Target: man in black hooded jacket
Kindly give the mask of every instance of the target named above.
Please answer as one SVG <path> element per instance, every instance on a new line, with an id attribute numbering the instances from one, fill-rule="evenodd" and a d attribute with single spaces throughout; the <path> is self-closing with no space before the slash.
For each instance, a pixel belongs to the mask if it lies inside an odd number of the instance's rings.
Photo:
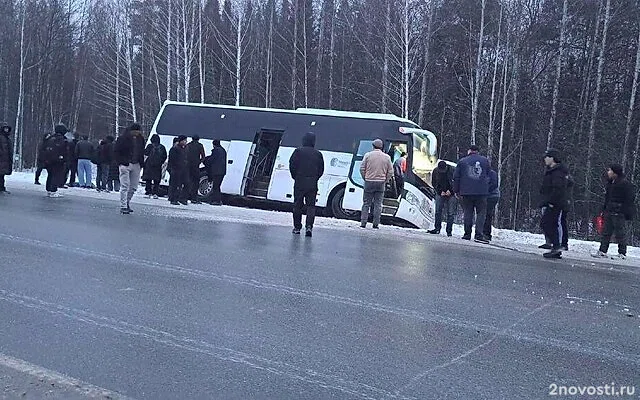
<path id="1" fill-rule="evenodd" d="M 324 172 L 324 160 L 321 152 L 314 148 L 316 139 L 315 134 L 311 133 L 306 133 L 302 140 L 302 147 L 297 148 L 290 157 L 289 166 L 291 176 L 294 181 L 294 197 L 293 220 L 294 225 L 293 234 L 299 234 L 302 227 L 302 211 L 303 201 L 307 208 L 305 225 L 306 229 L 306 236 L 311 237 L 315 216 L 315 205 L 318 188 L 318 182 Z"/>
<path id="2" fill-rule="evenodd" d="M 189 198 L 193 204 L 199 204 L 198 195 L 198 191 L 200 180 L 200 165 L 203 160 L 204 162 L 205 154 L 204 146 L 199 141 L 199 135 L 194 135 L 191 142 L 186 147 L 188 167 L 188 181 L 186 186 L 189 192 L 188 194 Z"/>
<path id="3" fill-rule="evenodd" d="M 11 175 L 13 166 L 13 144 L 10 135 L 12 129 L 11 126 L 6 123 L 0 123 L 0 193 L 8 193 L 5 186 L 5 175 Z"/>
<path id="4" fill-rule="evenodd" d="M 546 237 L 548 237 L 552 246 L 551 250 L 543 255 L 546 258 L 561 258 L 562 253 L 560 240 L 561 232 L 561 217 L 567 203 L 567 176 L 565 168 L 561 165 L 560 152 L 555 149 L 548 149 L 545 153 L 544 161 L 547 166 L 540 191 L 542 198 L 540 205 L 542 209 L 542 226 Z"/>
<path id="5" fill-rule="evenodd" d="M 606 257 L 612 236 L 616 237 L 618 245 L 618 258 L 625 259 L 627 251 L 627 243 L 626 239 L 627 221 L 631 221 L 635 216 L 635 190 L 633 184 L 626 179 L 621 165 L 617 164 L 612 164 L 607 171 L 608 181 L 606 189 L 605 200 L 602 210 L 604 217 L 604 229 L 599 250 L 593 257 Z"/>

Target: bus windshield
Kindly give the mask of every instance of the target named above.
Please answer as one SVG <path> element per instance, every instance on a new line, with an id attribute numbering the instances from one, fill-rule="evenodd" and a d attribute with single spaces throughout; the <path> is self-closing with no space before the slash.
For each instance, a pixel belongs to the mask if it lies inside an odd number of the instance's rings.
<path id="1" fill-rule="evenodd" d="M 413 151 L 412 164 L 411 166 L 413 174 L 418 177 L 427 184 L 431 185 L 431 175 L 436 166 L 437 160 L 435 145 L 435 142 L 429 137 L 434 135 L 427 135 L 421 132 L 412 132 Z"/>

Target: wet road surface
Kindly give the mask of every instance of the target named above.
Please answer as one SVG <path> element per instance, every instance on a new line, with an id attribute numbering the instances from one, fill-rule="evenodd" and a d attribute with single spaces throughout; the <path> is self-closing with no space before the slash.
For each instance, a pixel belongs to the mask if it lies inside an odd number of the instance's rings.
<path id="1" fill-rule="evenodd" d="M 637 385 L 640 398 L 640 268 L 553 260 L 491 247 L 470 246 L 457 239 L 448 243 L 378 231 L 315 229 L 313 238 L 292 235 L 289 227 L 192 220 L 157 215 L 155 207 L 137 206 L 133 215 L 120 216 L 115 202 L 81 198 L 48 199 L 40 194 L 19 190 L 0 198 L 0 353 L 135 399 L 547 399 L 552 384 L 568 386 Z M 14 370 L 14 392 L 18 394 L 21 381 Z"/>

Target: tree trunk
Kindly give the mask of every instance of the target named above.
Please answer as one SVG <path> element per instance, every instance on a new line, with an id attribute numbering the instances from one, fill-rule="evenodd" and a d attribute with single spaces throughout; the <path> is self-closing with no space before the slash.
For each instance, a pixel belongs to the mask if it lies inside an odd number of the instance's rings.
<path id="1" fill-rule="evenodd" d="M 564 57 L 565 47 L 566 28 L 568 17 L 568 0 L 564 0 L 563 5 L 563 12 L 561 26 L 559 50 L 559 54 L 556 65 L 556 73 L 553 92 L 552 105 L 547 143 L 547 148 L 550 148 L 553 140 L 554 128 L 557 111 L 557 107 L 559 92 L 559 87 L 561 75 L 562 62 Z"/>
<path id="2" fill-rule="evenodd" d="M 314 103 L 316 107 L 320 107 L 321 87 L 320 83 L 321 79 L 322 65 L 324 49 L 325 47 L 324 42 L 325 40 L 326 20 L 323 16 L 323 12 L 326 5 L 330 0 L 324 0 L 321 6 L 319 20 L 319 36 L 317 50 L 316 69 L 315 90 L 315 94 Z"/>
<path id="3" fill-rule="evenodd" d="M 331 17 L 331 32 L 330 45 L 330 49 L 329 76 L 329 102 L 328 106 L 331 110 L 333 106 L 333 98 L 334 76 L 334 71 L 335 49 L 335 4 L 332 0 Z"/>
<path id="4" fill-rule="evenodd" d="M 427 95 L 428 81 L 429 76 L 428 71 L 428 67 L 430 59 L 430 48 L 433 25 L 433 18 L 435 5 L 431 3 L 428 6 L 428 17 L 426 37 L 424 39 L 424 50 L 423 73 L 421 85 L 421 90 L 418 120 L 418 125 L 423 127 L 425 122 L 425 116 Z"/>
<path id="5" fill-rule="evenodd" d="M 509 85 L 507 85 L 507 79 L 508 61 L 506 55 L 503 62 L 502 77 L 502 87 L 503 91 L 502 96 L 502 103 L 501 118 L 500 133 L 498 155 L 497 169 L 498 181 L 498 185 L 500 186 L 502 179 L 503 157 L 504 143 L 505 125 L 507 110 L 507 103 L 508 99 Z M 509 39 L 508 37 L 505 53 L 506 54 L 509 48 Z"/>
<path id="6" fill-rule="evenodd" d="M 118 34 L 116 34 L 117 45 L 116 47 L 117 51 L 116 56 L 116 68 L 115 91 L 115 132 L 116 138 L 119 134 L 120 120 L 120 76 L 121 50 L 122 42 Z"/>
<path id="7" fill-rule="evenodd" d="M 198 3 L 198 61 L 200 84 L 200 102 L 205 104 L 205 82 L 206 78 L 203 58 L 203 46 L 202 23 L 202 3 L 200 0 Z"/>
<path id="8" fill-rule="evenodd" d="M 20 48 L 19 88 L 17 105 L 16 118 L 14 126 L 13 147 L 14 160 L 12 160 L 14 169 L 19 170 L 22 168 L 22 121 L 24 101 L 24 78 L 26 55 L 25 42 L 25 32 L 26 6 L 23 0 L 20 5 L 21 9 Z"/>
<path id="9" fill-rule="evenodd" d="M 409 54 L 410 50 L 409 41 L 409 33 L 410 29 L 409 22 L 409 0 L 405 0 L 404 11 L 404 41 L 403 45 L 404 49 L 403 68 L 403 99 L 402 103 L 403 107 L 403 118 L 408 119 L 409 117 L 409 83 L 410 77 Z"/>
<path id="10" fill-rule="evenodd" d="M 638 80 L 640 73 L 640 28 L 639 30 L 635 68 L 631 94 L 627 116 L 627 120 L 626 125 L 624 141 L 622 153 L 622 165 L 626 170 L 627 164 L 627 158 L 629 147 L 630 138 L 633 114 L 638 85 Z M 635 165 L 635 159 L 634 162 Z"/>
<path id="11" fill-rule="evenodd" d="M 495 54 L 493 75 L 492 80 L 492 88 L 490 104 L 489 117 L 489 123 L 487 141 L 487 156 L 491 161 L 493 157 L 493 140 L 495 117 L 495 101 L 496 81 L 498 66 L 498 57 L 500 46 L 503 11 L 503 7 L 501 5 L 500 12 L 498 32 L 498 36 Z"/>
<path id="12" fill-rule="evenodd" d="M 298 37 L 298 0 L 293 0 L 294 8 L 294 21 L 293 44 L 293 54 L 291 80 L 292 109 L 296 109 L 297 75 L 297 69 L 298 47 L 297 41 Z"/>
<path id="13" fill-rule="evenodd" d="M 387 0 L 386 22 L 384 46 L 383 74 L 382 79 L 382 90 L 381 109 L 381 113 L 387 113 L 388 84 L 389 64 L 390 49 L 391 23 L 391 4 L 392 0 Z"/>
<path id="14" fill-rule="evenodd" d="M 166 75 L 166 96 L 165 100 L 169 100 L 171 97 L 171 48 L 172 50 L 171 41 L 172 17 L 172 10 L 171 3 L 168 3 L 168 21 L 166 37 L 167 46 Z"/>
<path id="15" fill-rule="evenodd" d="M 131 113 L 133 121 L 138 121 L 137 116 L 137 112 L 135 100 L 135 96 L 133 76 L 133 63 L 131 51 L 131 45 L 130 30 L 127 34 L 126 50 L 126 54 L 127 72 L 129 80 L 129 85 Z"/>
<path id="16" fill-rule="evenodd" d="M 304 88 L 305 108 L 308 107 L 308 65 L 307 42 L 307 35 L 306 14 L 307 10 L 306 9 L 306 1 L 302 1 L 303 9 L 302 17 L 303 27 L 303 58 L 304 70 L 303 68 L 304 76 Z"/>
<path id="17" fill-rule="evenodd" d="M 479 102 L 480 92 L 481 64 L 484 38 L 484 24 L 485 18 L 486 0 L 482 0 L 481 5 L 481 17 L 480 30 L 478 44 L 477 62 L 476 62 L 474 87 L 472 90 L 472 118 L 471 139 L 471 143 L 475 145 L 476 141 L 477 118 Z"/>
<path id="18" fill-rule="evenodd" d="M 235 105 L 238 106 L 240 105 L 241 88 L 241 67 L 242 45 L 242 15 L 243 13 L 240 5 L 238 12 L 237 34 L 236 37 L 236 74 L 235 97 Z"/>
<path id="19" fill-rule="evenodd" d="M 274 22 L 274 13 L 275 3 L 267 3 L 270 4 L 269 17 L 269 28 L 267 50 L 266 74 L 265 95 L 265 107 L 271 107 L 272 92 L 273 70 L 273 44 Z"/>
<path id="20" fill-rule="evenodd" d="M 516 54 L 513 61 L 512 79 L 513 89 L 510 120 L 510 145 L 515 152 L 514 146 L 516 135 L 515 131 L 516 127 L 517 105 L 519 88 L 519 77 L 520 61 L 518 55 Z M 507 169 L 511 175 L 515 172 L 514 163 L 514 157 L 510 157 L 507 165 L 508 165 Z M 515 208 L 511 208 L 510 213 L 510 220 L 513 221 L 514 227 L 516 217 Z M 514 189 L 513 183 L 517 178 L 517 176 L 513 175 L 510 181 L 510 190 Z M 515 197 L 515 191 L 511 191 L 511 195 Z"/>
<path id="21" fill-rule="evenodd" d="M 592 164 L 593 150 L 595 139 L 595 126 L 597 117 L 599 98 L 601 90 L 602 78 L 605 60 L 605 53 L 609 23 L 610 19 L 611 0 L 607 0 L 606 6 L 602 40 L 600 50 L 596 81 L 596 90 L 593 101 L 591 119 L 589 131 L 586 165 L 585 192 L 585 197 L 588 199 L 591 193 L 592 173 Z M 590 203 L 587 203 L 587 218 L 590 214 Z"/>

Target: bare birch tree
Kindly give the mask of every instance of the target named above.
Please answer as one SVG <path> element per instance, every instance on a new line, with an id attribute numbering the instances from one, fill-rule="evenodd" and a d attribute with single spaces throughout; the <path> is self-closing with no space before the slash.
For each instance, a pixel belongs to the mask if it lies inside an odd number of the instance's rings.
<path id="1" fill-rule="evenodd" d="M 591 194 L 592 175 L 592 162 L 595 138 L 595 127 L 598 110 L 598 106 L 602 85 L 602 79 L 605 61 L 605 52 L 607 41 L 607 37 L 611 16 L 611 0 L 606 0 L 606 4 L 601 45 L 596 80 L 596 89 L 593 100 L 591 119 L 589 131 L 586 165 L 585 192 L 587 197 Z"/>
<path id="2" fill-rule="evenodd" d="M 547 140 L 547 148 L 550 148 L 553 140 L 555 120 L 557 113 L 557 109 L 562 63 L 564 58 L 566 35 L 566 29 L 568 17 L 568 0 L 564 0 L 563 5 L 563 10 L 560 34 L 559 47 L 559 52 L 556 63 L 556 72 L 554 84 L 551 113 L 550 117 L 548 137 Z"/>
<path id="3" fill-rule="evenodd" d="M 480 29 L 478 41 L 478 45 L 477 58 L 475 68 L 475 78 L 471 78 L 472 74 L 470 76 L 471 102 L 472 123 L 471 132 L 471 143 L 475 145 L 476 141 L 477 118 L 479 103 L 481 85 L 480 83 L 482 72 L 482 56 L 484 44 L 484 29 L 486 5 L 486 0 L 481 0 L 481 16 Z"/>
<path id="4" fill-rule="evenodd" d="M 626 168 L 628 155 L 632 121 L 634 110 L 638 85 L 638 81 L 640 73 L 640 24 L 639 26 L 638 40 L 634 75 L 631 94 L 629 102 L 625 132 L 624 142 L 622 152 L 622 164 L 624 168 Z M 634 158 L 638 155 L 634 154 Z M 635 158 L 633 163 L 635 164 Z"/>

